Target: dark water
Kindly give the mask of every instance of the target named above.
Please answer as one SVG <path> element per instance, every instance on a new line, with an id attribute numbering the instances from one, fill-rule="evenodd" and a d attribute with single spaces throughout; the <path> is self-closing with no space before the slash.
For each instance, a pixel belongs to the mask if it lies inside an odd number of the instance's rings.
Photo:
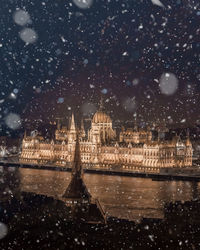
<path id="1" fill-rule="evenodd" d="M 139 219 L 141 217 L 163 218 L 163 207 L 166 201 L 167 202 L 178 200 L 184 201 L 193 199 L 194 198 L 198 198 L 200 190 L 200 184 L 196 183 L 179 181 L 153 181 L 150 179 L 136 178 L 130 177 L 108 176 L 92 174 L 85 174 L 84 179 L 87 186 L 93 197 L 94 198 L 98 198 L 106 212 L 110 215 L 133 220 Z M 40 194 L 44 194 L 55 197 L 61 197 L 68 185 L 71 177 L 70 173 L 45 170 L 19 169 L 19 174 L 21 182 L 20 186 L 21 190 L 33 192 Z"/>

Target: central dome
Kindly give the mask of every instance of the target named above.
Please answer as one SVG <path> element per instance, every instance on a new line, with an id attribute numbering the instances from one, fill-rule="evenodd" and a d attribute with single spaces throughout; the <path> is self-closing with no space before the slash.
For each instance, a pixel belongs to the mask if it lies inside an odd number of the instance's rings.
<path id="1" fill-rule="evenodd" d="M 110 117 L 105 113 L 102 111 L 97 111 L 94 116 L 92 120 L 93 123 L 110 123 L 112 122 Z"/>

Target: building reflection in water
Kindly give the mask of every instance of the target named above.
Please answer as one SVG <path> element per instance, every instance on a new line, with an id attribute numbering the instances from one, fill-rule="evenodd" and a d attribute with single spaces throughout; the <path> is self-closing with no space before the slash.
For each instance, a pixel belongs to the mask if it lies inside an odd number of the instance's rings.
<path id="1" fill-rule="evenodd" d="M 110 215 L 128 219 L 137 219 L 141 217 L 163 218 L 163 207 L 165 202 L 168 202 L 178 200 L 184 201 L 193 199 L 198 197 L 200 187 L 198 183 L 175 181 L 153 181 L 150 179 L 128 177 L 110 176 L 105 175 L 85 174 L 84 177 L 85 182 L 89 190 L 94 198 L 98 197 L 103 207 L 108 213 Z M 69 183 L 70 179 L 70 173 L 68 172 L 51 171 L 47 170 L 24 169 L 20 169 L 21 183 L 21 190 L 24 191 L 39 193 L 55 197 L 61 197 Z"/>

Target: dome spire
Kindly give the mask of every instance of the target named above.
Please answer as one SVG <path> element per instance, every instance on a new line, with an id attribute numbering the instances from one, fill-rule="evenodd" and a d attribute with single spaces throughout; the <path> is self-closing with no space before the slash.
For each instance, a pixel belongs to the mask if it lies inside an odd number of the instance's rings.
<path id="1" fill-rule="evenodd" d="M 104 106 L 103 97 L 102 94 L 100 100 L 99 110 L 102 111 L 104 110 Z"/>

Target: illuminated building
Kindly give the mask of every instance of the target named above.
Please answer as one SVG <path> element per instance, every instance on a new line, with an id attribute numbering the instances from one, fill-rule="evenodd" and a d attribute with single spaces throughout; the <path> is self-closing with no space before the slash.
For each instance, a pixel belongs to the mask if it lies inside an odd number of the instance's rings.
<path id="1" fill-rule="evenodd" d="M 81 159 L 84 165 L 89 166 L 93 164 L 97 167 L 102 168 L 106 168 L 112 166 L 135 171 L 159 172 L 160 168 L 173 167 L 185 167 L 192 166 L 192 146 L 188 134 L 186 140 L 182 140 L 179 136 L 174 136 L 173 140 L 163 140 L 159 139 L 155 140 L 152 139 L 152 133 L 149 129 L 145 130 L 138 129 L 136 126 L 132 129 L 122 129 L 117 139 L 116 132 L 113 128 L 110 116 L 103 111 L 102 108 L 94 114 L 91 124 L 91 128 L 87 131 L 87 137 L 82 120 L 80 131 L 80 141 Z M 45 164 L 49 163 L 57 165 L 65 166 L 67 163 L 72 162 L 76 138 L 76 127 L 74 116 L 72 113 L 71 121 L 69 128 L 65 127 L 61 127 L 59 123 L 55 132 L 55 140 L 47 141 L 42 136 L 28 136 L 25 134 L 22 144 L 22 150 L 20 158 L 21 162 L 26 163 Z"/>

